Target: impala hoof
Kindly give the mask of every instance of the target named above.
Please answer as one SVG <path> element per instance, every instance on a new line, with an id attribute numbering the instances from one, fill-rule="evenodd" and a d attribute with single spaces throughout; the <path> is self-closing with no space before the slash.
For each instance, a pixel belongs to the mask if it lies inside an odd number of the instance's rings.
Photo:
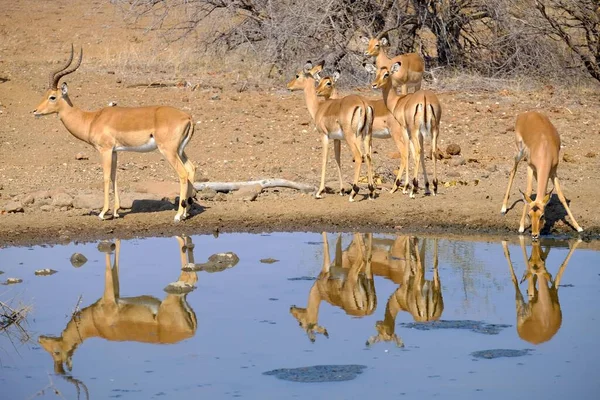
<path id="1" fill-rule="evenodd" d="M 118 213 L 114 213 L 113 216 L 114 219 L 120 218 L 120 215 Z"/>
<path id="2" fill-rule="evenodd" d="M 105 212 L 101 212 L 98 216 L 99 219 L 102 220 L 106 220 L 105 216 Z"/>
<path id="3" fill-rule="evenodd" d="M 581 227 L 576 230 L 579 232 L 583 232 L 584 231 L 583 228 L 581 228 Z"/>
<path id="4" fill-rule="evenodd" d="M 525 230 L 524 227 L 520 227 L 518 231 L 520 233 L 524 233 Z"/>

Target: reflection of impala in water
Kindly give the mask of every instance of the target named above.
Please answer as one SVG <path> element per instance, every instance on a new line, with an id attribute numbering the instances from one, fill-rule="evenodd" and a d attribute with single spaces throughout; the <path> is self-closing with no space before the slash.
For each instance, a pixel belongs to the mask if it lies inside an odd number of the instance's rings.
<path id="1" fill-rule="evenodd" d="M 398 288 L 389 298 L 386 306 L 384 320 L 376 323 L 377 335 L 369 337 L 366 345 L 371 345 L 380 341 L 393 341 L 399 346 L 403 346 L 403 342 L 395 332 L 396 316 L 401 311 L 408 311 L 416 322 L 436 321 L 440 318 L 444 307 L 440 280 L 438 270 L 438 241 L 434 238 L 434 275 L 432 280 L 425 280 L 425 244 L 423 243 L 419 251 L 418 238 L 408 237 L 399 237 L 396 241 L 399 245 L 394 248 L 395 254 L 392 258 L 403 260 L 403 271 L 401 280 Z"/>
<path id="2" fill-rule="evenodd" d="M 320 333 L 328 336 L 327 330 L 318 324 L 318 316 L 320 304 L 324 300 L 333 305 L 341 308 L 349 315 L 360 317 L 372 314 L 376 307 L 376 297 L 373 276 L 371 269 L 371 259 L 372 235 L 368 233 L 366 242 L 361 234 L 354 234 L 353 241 L 348 250 L 342 252 L 341 243 L 341 235 L 337 236 L 334 262 L 330 262 L 329 244 L 327 238 L 327 234 L 323 231 L 323 263 L 321 272 L 310 290 L 307 307 L 303 308 L 292 306 L 289 311 L 298 321 L 300 325 L 307 333 L 311 341 L 315 341 L 315 333 Z M 349 258 L 349 253 L 356 255 L 353 259 Z"/>
<path id="3" fill-rule="evenodd" d="M 528 280 L 528 292 L 529 303 L 525 302 L 519 287 L 519 283 L 515 274 L 506 241 L 502 242 L 504 253 L 508 263 L 516 294 L 517 332 L 522 339 L 533 344 L 539 344 L 550 340 L 560 328 L 562 321 L 562 315 L 558 295 L 560 281 L 572 254 L 579 244 L 581 240 L 572 245 L 565 259 L 559 268 L 554 281 L 546 268 L 545 261 L 550 250 L 549 246 L 543 252 L 539 241 L 532 241 L 531 255 L 528 257 L 525 245 L 525 238 L 520 235 L 520 244 L 527 268 L 520 282 Z"/>
<path id="4" fill-rule="evenodd" d="M 75 313 L 59 337 L 39 336 L 40 345 L 53 356 L 55 373 L 65 374 L 64 363 L 70 371 L 72 367 L 72 356 L 79 345 L 89 338 L 99 337 L 112 341 L 129 341 L 171 344 L 191 337 L 196 333 L 197 324 L 196 315 L 186 302 L 186 294 L 168 294 L 162 301 L 152 296 L 120 297 L 119 272 L 119 263 L 120 241 L 117 240 L 114 247 L 114 264 L 111 265 L 111 250 L 106 251 L 105 289 L 102 297 L 93 304 Z M 185 266 L 189 262 L 193 263 L 193 245 L 189 237 L 177 237 L 181 256 L 181 267 Z M 196 272 L 188 272 L 182 271 L 177 282 L 192 285 L 197 282 Z"/>

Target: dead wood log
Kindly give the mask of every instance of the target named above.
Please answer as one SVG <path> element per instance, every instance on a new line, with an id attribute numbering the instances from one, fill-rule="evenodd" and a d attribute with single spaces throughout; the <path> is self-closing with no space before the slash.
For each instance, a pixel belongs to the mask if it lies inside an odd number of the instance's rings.
<path id="1" fill-rule="evenodd" d="M 295 189 L 304 192 L 313 192 L 317 189 L 314 186 L 284 179 L 274 179 L 267 179 L 252 181 L 230 182 L 194 182 L 194 188 L 199 191 L 206 189 L 212 189 L 218 192 L 229 192 L 238 190 L 243 187 L 259 185 L 263 188 L 261 189 L 276 187 L 283 187 Z"/>

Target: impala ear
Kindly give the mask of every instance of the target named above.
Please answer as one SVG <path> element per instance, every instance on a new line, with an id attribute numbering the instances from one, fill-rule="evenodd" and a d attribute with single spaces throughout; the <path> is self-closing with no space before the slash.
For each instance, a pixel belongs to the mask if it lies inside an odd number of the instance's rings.
<path id="1" fill-rule="evenodd" d="M 340 77 L 341 76 L 341 72 L 338 70 L 336 70 L 333 74 L 332 76 L 333 82 L 337 82 L 337 81 Z"/>
<path id="2" fill-rule="evenodd" d="M 381 46 L 389 46 L 389 42 L 388 38 L 384 36 L 384 37 L 381 38 L 380 41 Z"/>
<path id="3" fill-rule="evenodd" d="M 322 78 L 320 76 L 319 72 L 314 72 L 313 71 L 312 76 L 315 80 L 317 84 L 319 84 Z"/>
<path id="4" fill-rule="evenodd" d="M 68 87 L 66 82 L 63 82 L 61 86 L 61 92 L 63 96 L 66 96 L 68 93 Z"/>
<path id="5" fill-rule="evenodd" d="M 520 188 L 519 190 L 520 194 L 521 192 L 522 198 L 525 202 L 529 204 L 530 203 L 532 202 L 531 198 L 524 193 Z"/>
<path id="6" fill-rule="evenodd" d="M 361 36 L 360 39 L 362 43 L 368 45 L 370 40 L 370 39 L 364 36 Z"/>
<path id="7" fill-rule="evenodd" d="M 72 371 L 72 355 L 69 355 L 66 360 L 66 365 L 68 370 L 71 371 Z"/>
<path id="8" fill-rule="evenodd" d="M 303 69 L 303 72 L 306 74 L 308 74 L 313 67 L 312 63 L 311 61 L 307 61 Z"/>
<path id="9" fill-rule="evenodd" d="M 543 204 L 545 205 L 550 201 L 554 188 L 552 188 L 552 190 L 545 195 L 543 199 Z"/>
<path id="10" fill-rule="evenodd" d="M 396 62 L 391 66 L 390 71 L 391 73 L 395 73 L 399 71 L 400 70 L 401 62 Z"/>
<path id="11" fill-rule="evenodd" d="M 369 63 L 364 63 L 363 65 L 366 71 L 371 74 L 375 74 L 377 71 L 376 67 L 373 64 Z"/>

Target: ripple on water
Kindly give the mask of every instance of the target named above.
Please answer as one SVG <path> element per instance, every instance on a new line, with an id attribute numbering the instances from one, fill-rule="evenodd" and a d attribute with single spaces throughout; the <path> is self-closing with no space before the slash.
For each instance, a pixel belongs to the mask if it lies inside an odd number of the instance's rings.
<path id="1" fill-rule="evenodd" d="M 313 366 L 296 368 L 285 368 L 264 372 L 263 375 L 273 375 L 279 379 L 296 382 L 310 383 L 315 382 L 327 382 L 346 381 L 355 379 L 358 375 L 362 373 L 366 366 L 362 365 L 317 365 Z"/>

